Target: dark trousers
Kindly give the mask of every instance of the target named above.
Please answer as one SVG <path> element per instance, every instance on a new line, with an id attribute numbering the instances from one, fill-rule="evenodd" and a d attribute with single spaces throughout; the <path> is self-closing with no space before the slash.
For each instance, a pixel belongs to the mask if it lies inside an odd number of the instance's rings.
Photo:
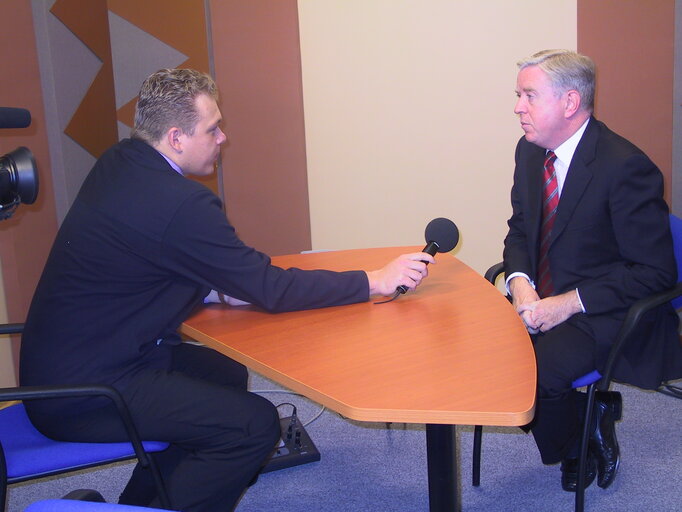
<path id="1" fill-rule="evenodd" d="M 596 351 L 596 341 L 585 332 L 565 321 L 546 333 L 542 333 L 533 336 L 538 372 L 538 397 L 534 419 L 530 426 L 544 464 L 554 464 L 569 456 L 576 456 L 585 404 L 584 395 L 572 389 L 571 382 L 595 369 Z"/>
<path id="2" fill-rule="evenodd" d="M 173 508 L 187 512 L 231 511 L 266 459 L 273 451 L 280 435 L 280 426 L 276 408 L 268 401 L 257 395 L 247 392 L 247 372 L 244 366 L 208 348 L 184 343 L 173 348 L 173 361 L 171 370 L 142 370 L 121 390 L 141 437 L 146 440 L 168 441 L 171 445 L 167 450 L 153 455 L 167 488 Z M 62 414 L 57 420 L 39 426 L 47 435 L 64 440 L 109 442 L 124 440 L 126 436 L 114 411 L 106 409 L 87 414 Z M 120 498 L 120 502 L 127 504 L 160 506 L 151 475 L 138 465 Z"/>

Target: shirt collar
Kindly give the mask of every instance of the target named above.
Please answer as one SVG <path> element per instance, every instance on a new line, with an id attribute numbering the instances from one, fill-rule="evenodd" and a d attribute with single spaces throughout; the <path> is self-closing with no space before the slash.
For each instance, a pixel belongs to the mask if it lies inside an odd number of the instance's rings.
<path id="1" fill-rule="evenodd" d="M 173 161 L 165 155 L 163 153 L 159 152 L 159 153 L 169 164 L 177 173 L 184 176 L 184 174 L 179 166 Z"/>
<path id="2" fill-rule="evenodd" d="M 565 164 L 568 169 L 578 144 L 589 122 L 590 118 L 589 117 L 573 135 L 554 150 L 558 160 Z"/>

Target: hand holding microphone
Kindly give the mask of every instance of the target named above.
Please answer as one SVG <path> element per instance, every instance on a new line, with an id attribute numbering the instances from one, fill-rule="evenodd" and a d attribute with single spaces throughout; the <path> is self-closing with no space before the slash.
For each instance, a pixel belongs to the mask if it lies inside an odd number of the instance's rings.
<path id="1" fill-rule="evenodd" d="M 429 261 L 424 261 L 427 257 L 431 262 L 435 262 L 432 257 L 421 252 L 412 252 L 414 253 L 404 254 L 392 260 L 382 268 L 378 270 L 367 272 L 370 295 L 377 295 L 386 296 L 395 294 L 400 295 L 396 288 L 401 283 L 410 283 L 409 288 L 415 288 L 427 274 L 426 265 Z M 408 285 L 404 288 L 408 289 Z"/>
<path id="2" fill-rule="evenodd" d="M 425 232 L 426 245 L 422 252 L 426 253 L 434 257 L 437 252 L 442 253 L 452 251 L 457 244 L 459 239 L 459 232 L 454 222 L 446 218 L 441 217 L 432 220 L 427 226 Z M 396 291 L 403 294 L 407 292 L 408 288 L 404 284 L 397 287 Z"/>
<path id="3" fill-rule="evenodd" d="M 385 295 L 394 294 L 392 298 L 375 304 L 379 304 L 391 301 L 414 286 L 399 285 L 396 289 L 396 281 L 404 281 L 404 276 L 408 275 L 413 280 L 415 287 L 426 275 L 425 266 L 434 261 L 433 256 L 438 252 L 449 252 L 456 246 L 459 238 L 459 232 L 454 223 L 448 219 L 438 218 L 431 221 L 427 226 L 425 236 L 427 244 L 422 252 L 404 255 L 394 260 L 381 270 L 368 273 L 370 284 L 370 293 Z M 425 259 L 424 253 L 429 254 L 429 259 Z"/>

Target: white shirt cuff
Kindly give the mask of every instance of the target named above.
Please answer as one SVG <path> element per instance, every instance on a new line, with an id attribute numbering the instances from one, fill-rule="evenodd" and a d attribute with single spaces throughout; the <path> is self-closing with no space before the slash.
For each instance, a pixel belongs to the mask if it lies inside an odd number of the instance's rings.
<path id="1" fill-rule="evenodd" d="M 529 282 L 531 286 L 535 289 L 535 284 L 529 277 L 529 276 L 524 273 L 520 272 L 515 272 L 511 274 L 505 279 L 505 288 L 507 295 L 511 295 L 511 293 L 509 287 L 509 283 L 513 278 L 518 277 L 523 277 Z"/>

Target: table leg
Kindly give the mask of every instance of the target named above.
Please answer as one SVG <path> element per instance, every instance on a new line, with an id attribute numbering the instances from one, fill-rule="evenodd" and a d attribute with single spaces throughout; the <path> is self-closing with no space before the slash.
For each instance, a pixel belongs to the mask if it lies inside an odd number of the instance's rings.
<path id="1" fill-rule="evenodd" d="M 426 429 L 427 456 L 430 512 L 460 512 L 460 507 L 458 496 L 458 476 L 457 471 L 455 425 L 427 424 Z"/>

